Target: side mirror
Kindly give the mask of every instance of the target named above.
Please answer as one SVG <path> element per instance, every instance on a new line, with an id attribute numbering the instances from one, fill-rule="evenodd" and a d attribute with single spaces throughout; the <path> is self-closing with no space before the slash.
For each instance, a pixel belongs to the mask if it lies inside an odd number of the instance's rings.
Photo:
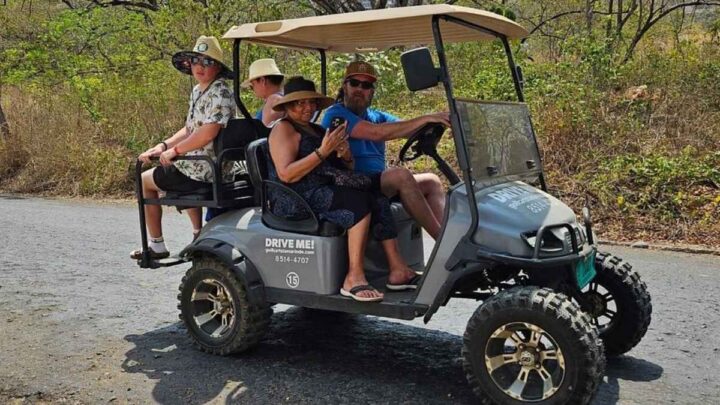
<path id="1" fill-rule="evenodd" d="M 436 86 L 439 82 L 440 76 L 440 70 L 434 66 L 430 52 L 426 46 L 401 53 L 401 61 L 407 86 L 410 91 L 417 91 Z"/>

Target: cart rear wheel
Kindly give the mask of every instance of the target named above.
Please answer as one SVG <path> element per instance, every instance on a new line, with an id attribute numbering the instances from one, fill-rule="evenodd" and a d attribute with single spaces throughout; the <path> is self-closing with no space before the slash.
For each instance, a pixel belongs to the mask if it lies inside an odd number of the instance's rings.
<path id="1" fill-rule="evenodd" d="M 471 387 L 484 404 L 516 404 L 529 403 L 552 404 L 588 404 L 593 397 L 604 372 L 605 358 L 596 328 L 591 325 L 589 317 L 564 295 L 549 290 L 536 287 L 520 287 L 498 293 L 481 305 L 471 318 L 466 329 L 463 347 L 464 369 Z"/>
<path id="2" fill-rule="evenodd" d="M 268 306 L 259 307 L 250 303 L 244 286 L 228 267 L 220 261 L 206 258 L 202 258 L 195 261 L 181 281 L 179 297 L 180 318 L 186 325 L 189 335 L 201 350 L 214 354 L 223 355 L 245 351 L 258 343 L 268 329 L 272 309 Z"/>

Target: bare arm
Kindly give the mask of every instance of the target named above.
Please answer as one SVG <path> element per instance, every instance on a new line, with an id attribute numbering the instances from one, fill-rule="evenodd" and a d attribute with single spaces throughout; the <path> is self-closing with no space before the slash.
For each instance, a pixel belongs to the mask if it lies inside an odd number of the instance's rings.
<path id="1" fill-rule="evenodd" d="M 188 136 L 187 131 L 187 127 L 183 127 L 183 128 L 176 132 L 174 135 L 169 138 L 164 141 L 168 145 L 168 149 L 171 148 L 184 139 Z"/>
<path id="2" fill-rule="evenodd" d="M 283 117 L 284 113 L 281 111 L 279 112 L 272 109 L 272 107 L 275 103 L 281 96 L 277 94 L 272 94 L 267 98 L 262 111 L 262 121 L 265 126 L 267 126 L 274 121 L 278 119 Z"/>
<path id="3" fill-rule="evenodd" d="M 179 132 L 168 140 L 173 140 L 173 144 L 168 143 L 168 149 L 160 155 L 160 163 L 166 166 L 172 163 L 171 160 L 178 156 L 193 150 L 201 148 L 213 140 L 218 134 L 222 127 L 222 125 L 217 123 L 207 123 L 209 124 L 204 124 L 194 132 L 188 136 L 181 138 L 173 139 L 181 132 Z"/>
<path id="4" fill-rule="evenodd" d="M 187 136 L 187 131 L 185 126 L 172 136 L 164 141 L 165 145 L 164 146 L 162 142 L 147 150 L 140 155 L 139 155 L 138 159 L 146 163 L 149 163 L 151 157 L 159 156 L 165 151 L 172 148 L 176 143 L 183 139 Z"/>
<path id="5" fill-rule="evenodd" d="M 438 113 L 425 115 L 408 120 L 396 122 L 376 124 L 366 121 L 362 121 L 355 125 L 352 132 L 352 137 L 358 139 L 362 139 L 374 141 L 386 141 L 406 137 L 410 135 L 428 123 L 439 123 L 450 126 L 448 113 Z"/>
<path id="6" fill-rule="evenodd" d="M 289 123 L 281 121 L 274 126 L 268 139 L 271 158 L 276 169 L 279 179 L 286 183 L 293 183 L 300 180 L 314 169 L 322 162 L 320 158 L 316 153 L 312 153 L 298 160 L 297 155 L 299 149 L 300 135 Z M 324 137 L 321 146 L 317 149 L 323 157 L 327 157 L 331 153 L 346 139 L 343 125 L 337 129 Z"/>
<path id="7" fill-rule="evenodd" d="M 183 154 L 193 150 L 201 148 L 214 140 L 224 125 L 217 123 L 208 123 L 202 125 L 194 132 L 184 139 L 179 140 L 176 144 L 171 146 L 176 146 L 179 153 Z"/>

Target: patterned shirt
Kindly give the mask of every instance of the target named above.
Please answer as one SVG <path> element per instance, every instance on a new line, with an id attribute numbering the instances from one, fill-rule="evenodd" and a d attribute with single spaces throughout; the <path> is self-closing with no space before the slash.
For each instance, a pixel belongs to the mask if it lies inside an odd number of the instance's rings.
<path id="1" fill-rule="evenodd" d="M 228 121 L 235 116 L 235 104 L 232 93 L 226 83 L 222 80 L 216 80 L 206 88 L 204 92 L 200 90 L 197 84 L 193 89 L 189 104 L 189 108 L 185 125 L 187 134 L 194 134 L 202 125 L 215 123 L 223 126 L 227 125 Z M 180 172 L 194 180 L 206 182 L 213 182 L 212 170 L 207 162 L 196 160 L 179 160 L 174 163 Z M 188 152 L 184 156 L 209 156 L 212 160 L 216 158 L 212 141 L 202 147 Z M 231 181 L 234 170 L 232 170 L 233 162 L 224 162 L 223 167 L 223 181 Z"/>

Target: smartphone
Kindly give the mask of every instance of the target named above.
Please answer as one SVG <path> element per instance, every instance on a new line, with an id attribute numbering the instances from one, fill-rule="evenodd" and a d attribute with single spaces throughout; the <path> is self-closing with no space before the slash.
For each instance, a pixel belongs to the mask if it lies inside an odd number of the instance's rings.
<path id="1" fill-rule="evenodd" d="M 329 132 L 333 132 L 336 128 L 340 126 L 347 121 L 346 120 L 346 119 L 342 117 L 336 117 L 331 120 L 331 122 L 329 128 Z"/>

